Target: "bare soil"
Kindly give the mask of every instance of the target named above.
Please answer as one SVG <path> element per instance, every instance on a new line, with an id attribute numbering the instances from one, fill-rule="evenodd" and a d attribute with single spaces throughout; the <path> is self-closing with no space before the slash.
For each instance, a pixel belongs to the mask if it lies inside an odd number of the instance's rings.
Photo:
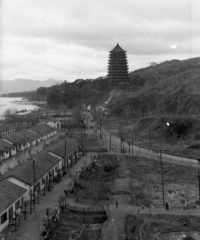
<path id="1" fill-rule="evenodd" d="M 200 217 L 192 217 L 187 215 L 183 216 L 163 215 L 150 216 L 148 215 L 140 215 L 138 216 L 128 216 L 126 220 L 126 236 L 127 234 L 126 240 L 138 239 L 149 240 L 153 239 L 172 240 L 178 239 L 182 240 L 186 239 L 191 240 L 200 240 L 200 231 L 199 233 L 200 225 Z"/>
<path id="2" fill-rule="evenodd" d="M 142 206 L 142 205 L 146 206 L 150 206 L 154 208 L 159 208 L 163 206 L 163 190 L 164 187 L 164 201 L 168 203 L 170 208 L 177 209 L 193 209 L 198 208 L 199 191 L 198 188 L 198 177 L 197 179 L 198 171 L 194 168 L 162 162 L 162 168 L 160 162 L 148 159 L 135 157 L 131 158 L 127 157 L 127 161 L 129 166 L 130 176 L 132 179 L 133 205 Z M 162 169 L 163 171 L 163 187 L 162 189 Z"/>

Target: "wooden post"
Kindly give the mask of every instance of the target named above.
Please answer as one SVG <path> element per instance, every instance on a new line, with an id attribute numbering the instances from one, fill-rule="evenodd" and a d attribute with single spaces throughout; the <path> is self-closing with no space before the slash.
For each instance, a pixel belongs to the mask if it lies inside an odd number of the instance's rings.
<path id="1" fill-rule="evenodd" d="M 35 159 L 33 159 L 33 209 L 35 209 Z"/>
<path id="2" fill-rule="evenodd" d="M 161 165 L 161 169 L 162 183 L 162 187 L 163 201 L 163 206 L 165 204 L 165 200 L 164 191 L 164 184 L 163 171 L 162 157 L 162 153 L 160 149 L 160 157 Z"/>
<path id="3" fill-rule="evenodd" d="M 150 146 L 149 146 L 151 150 L 151 129 L 149 124 L 149 136 Z"/>
<path id="4" fill-rule="evenodd" d="M 199 206 L 200 204 L 200 170 L 198 168 L 198 174 L 199 188 Z M 200 164 L 200 159 L 198 157 L 198 164 Z"/>
<path id="5" fill-rule="evenodd" d="M 133 156 L 133 130 L 132 132 L 132 158 Z"/>
<path id="6" fill-rule="evenodd" d="M 110 133 L 110 153 L 111 151 L 111 131 Z"/>

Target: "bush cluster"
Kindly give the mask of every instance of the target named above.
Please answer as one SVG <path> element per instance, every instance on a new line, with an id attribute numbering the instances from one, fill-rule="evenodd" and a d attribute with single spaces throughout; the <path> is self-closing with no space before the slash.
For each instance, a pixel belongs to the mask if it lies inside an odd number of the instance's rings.
<path id="1" fill-rule="evenodd" d="M 117 167 L 118 169 L 119 164 L 116 162 L 104 162 L 103 169 L 105 170 L 103 171 L 110 172 L 116 169 Z"/>

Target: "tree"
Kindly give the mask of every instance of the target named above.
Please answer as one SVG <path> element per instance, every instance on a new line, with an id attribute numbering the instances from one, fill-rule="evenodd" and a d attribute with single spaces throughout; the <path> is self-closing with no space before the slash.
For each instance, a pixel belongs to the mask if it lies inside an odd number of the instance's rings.
<path id="1" fill-rule="evenodd" d="M 73 117 L 79 121 L 80 123 L 81 119 L 81 110 L 79 105 L 76 105 L 73 109 Z"/>
<path id="2" fill-rule="evenodd" d="M 6 117 L 10 117 L 16 115 L 16 109 L 12 108 L 9 108 L 5 110 L 3 115 Z"/>
<path id="3" fill-rule="evenodd" d="M 126 119 L 129 119 L 131 116 L 131 110 L 130 105 L 127 105 L 124 110 L 125 111 L 125 115 Z"/>
<path id="4" fill-rule="evenodd" d="M 37 95 L 46 96 L 47 92 L 47 88 L 43 87 L 41 87 L 37 89 L 36 93 Z"/>
<path id="5" fill-rule="evenodd" d="M 59 89 L 58 90 L 57 86 L 55 86 L 51 88 L 47 96 L 47 100 L 48 104 L 52 107 L 54 106 L 58 106 L 60 104 L 61 96 Z"/>

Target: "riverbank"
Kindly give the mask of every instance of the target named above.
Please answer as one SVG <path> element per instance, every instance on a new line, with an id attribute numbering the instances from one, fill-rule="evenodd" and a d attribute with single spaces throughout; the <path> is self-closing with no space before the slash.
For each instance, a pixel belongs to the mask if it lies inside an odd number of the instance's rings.
<path id="1" fill-rule="evenodd" d="M 32 111 L 41 107 L 41 103 L 43 107 L 46 104 L 40 102 L 34 101 L 33 102 L 26 99 L 20 98 L 14 98 L 6 97 L 4 98 L 0 97 L 0 117 L 4 117 L 6 114 L 6 112 L 11 113 L 15 113 L 18 111 L 24 111 L 24 110 L 28 111 Z"/>

